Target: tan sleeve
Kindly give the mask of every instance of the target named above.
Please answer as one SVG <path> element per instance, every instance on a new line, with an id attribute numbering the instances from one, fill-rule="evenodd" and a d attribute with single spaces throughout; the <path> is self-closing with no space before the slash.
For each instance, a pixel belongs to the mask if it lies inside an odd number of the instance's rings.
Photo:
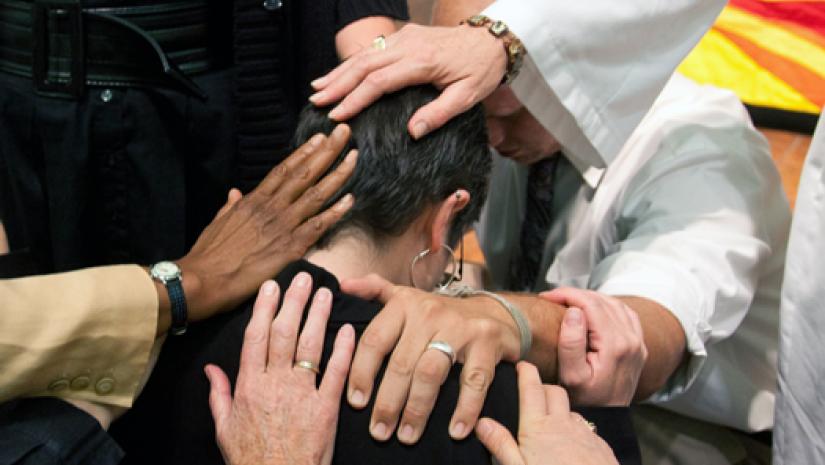
<path id="1" fill-rule="evenodd" d="M 19 397 L 51 396 L 92 401 L 103 404 L 130 407 L 145 372 L 156 334 L 158 301 L 155 286 L 145 270 L 135 265 L 119 265 L 51 275 L 0 281 L 0 402 Z"/>

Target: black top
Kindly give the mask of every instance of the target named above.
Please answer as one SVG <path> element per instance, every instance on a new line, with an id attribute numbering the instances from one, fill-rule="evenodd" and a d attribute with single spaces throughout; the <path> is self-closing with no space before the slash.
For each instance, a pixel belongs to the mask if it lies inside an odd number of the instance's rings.
<path id="1" fill-rule="evenodd" d="M 251 300 L 236 311 L 199 324 L 193 324 L 185 336 L 168 339 L 152 377 L 133 409 L 112 427 L 112 433 L 127 453 L 125 464 L 223 464 L 214 439 L 214 425 L 208 405 L 209 384 L 203 372 L 204 364 L 215 363 L 223 369 L 233 383 L 237 376 L 243 334 L 252 313 Z M 372 404 L 362 410 L 352 409 L 343 398 L 337 432 L 334 463 L 345 464 L 391 463 L 396 464 L 472 464 L 489 463 L 489 455 L 474 435 L 463 441 L 453 441 L 448 434 L 448 425 L 457 401 L 461 366 L 457 365 L 450 373 L 442 388 L 427 427 L 418 445 L 411 447 L 402 445 L 394 438 L 384 443 L 374 441 L 368 433 Z M 287 267 L 276 279 L 285 290 L 299 271 L 306 271 L 312 276 L 315 289 L 322 286 L 330 289 L 333 295 L 333 306 L 328 326 L 321 366 L 322 373 L 331 352 L 334 338 L 342 324 L 352 323 L 359 337 L 381 306 L 341 292 L 336 278 L 328 272 L 305 261 L 298 261 Z M 595 409 L 581 412 L 597 424 L 599 431 L 625 463 L 638 463 L 638 452 L 627 409 Z M 514 432 L 517 428 L 518 404 L 515 371 L 511 364 L 503 363 L 498 366 L 482 415 L 497 419 Z"/>

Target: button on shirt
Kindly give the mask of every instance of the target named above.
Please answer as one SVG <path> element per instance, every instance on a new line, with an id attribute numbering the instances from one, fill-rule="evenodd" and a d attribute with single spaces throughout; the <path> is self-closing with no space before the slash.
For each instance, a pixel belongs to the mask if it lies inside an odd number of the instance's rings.
<path id="1" fill-rule="evenodd" d="M 732 93 L 711 87 L 701 87 L 676 74 L 598 183 L 589 182 L 574 162 L 576 154 L 565 151 L 566 162 L 560 164 L 553 208 L 554 222 L 542 253 L 542 274 L 537 277 L 535 290 L 567 286 L 590 289 L 610 295 L 633 295 L 653 300 L 671 311 L 684 327 L 689 357 L 651 401 L 679 413 L 752 432 L 773 427 L 780 289 L 790 216 L 790 210 L 765 139 L 753 128 L 742 105 Z M 506 265 L 511 259 L 524 214 L 526 169 L 500 157 L 495 163 L 490 197 L 478 231 L 495 285 L 507 288 Z"/>

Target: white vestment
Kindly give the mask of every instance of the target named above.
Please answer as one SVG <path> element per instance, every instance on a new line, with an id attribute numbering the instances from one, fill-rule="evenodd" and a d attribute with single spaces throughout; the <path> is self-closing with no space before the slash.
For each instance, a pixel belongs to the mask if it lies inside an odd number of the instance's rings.
<path id="1" fill-rule="evenodd" d="M 723 0 L 588 0 L 583 1 L 515 0 L 498 0 L 483 12 L 492 18 L 504 21 L 523 42 L 529 53 L 520 74 L 511 85 L 516 96 L 541 123 L 565 147 L 567 154 L 575 154 L 575 163 L 599 169 L 610 164 L 648 110 L 678 65 L 709 28 L 727 2 Z M 592 172 L 587 175 L 593 180 L 599 172 Z"/>
<path id="2" fill-rule="evenodd" d="M 801 175 L 792 227 L 782 294 L 782 306 L 780 340 L 779 384 L 774 435 L 774 465 L 802 465 L 825 464 L 825 352 L 825 259 L 825 118 L 821 117 Z"/>
<path id="3" fill-rule="evenodd" d="M 655 301 L 671 311 L 684 328 L 689 357 L 652 401 L 668 409 L 698 419 L 751 432 L 773 427 L 780 290 L 791 213 L 766 140 L 753 126 L 738 98 L 729 91 L 698 85 L 676 74 L 595 187 L 589 184 L 583 171 L 564 161 L 553 181 L 552 226 L 542 253 L 541 271 L 534 289 L 570 286 L 616 295 L 640 296 Z M 482 216 L 479 238 L 495 283 L 506 288 L 510 263 L 519 246 L 520 229 L 525 207 L 526 175 L 524 167 L 500 158 L 495 162 L 488 204 Z"/>

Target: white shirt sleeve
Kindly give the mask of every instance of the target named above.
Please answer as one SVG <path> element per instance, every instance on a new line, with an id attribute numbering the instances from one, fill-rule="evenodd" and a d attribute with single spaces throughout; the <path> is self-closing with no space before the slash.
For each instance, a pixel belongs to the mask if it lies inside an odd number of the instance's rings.
<path id="1" fill-rule="evenodd" d="M 744 429 L 759 428 L 747 415 L 760 393 L 775 388 L 775 366 L 767 368 L 771 353 L 775 353 L 778 290 L 782 274 L 782 260 L 789 219 L 789 209 L 764 139 L 754 130 L 731 130 L 722 123 L 719 129 L 705 127 L 701 132 L 688 127 L 662 142 L 659 153 L 632 179 L 616 214 L 615 229 L 617 240 L 591 273 L 588 287 L 610 295 L 629 295 L 647 298 L 667 308 L 679 321 L 685 332 L 689 357 L 652 401 L 667 402 L 686 392 L 695 381 L 707 402 L 681 406 L 679 412 L 728 425 L 726 418 L 743 419 L 734 426 Z M 763 379 L 754 378 L 763 371 L 769 374 Z"/>
<path id="2" fill-rule="evenodd" d="M 725 4 L 724 0 L 592 0 L 582 1 L 498 0 L 483 12 L 490 17 L 504 21 L 526 46 L 528 54 L 521 72 L 511 85 L 515 93 L 528 109 L 565 148 L 567 153 L 586 165 L 601 168 L 612 161 L 647 111 L 677 66 L 708 29 Z"/>

